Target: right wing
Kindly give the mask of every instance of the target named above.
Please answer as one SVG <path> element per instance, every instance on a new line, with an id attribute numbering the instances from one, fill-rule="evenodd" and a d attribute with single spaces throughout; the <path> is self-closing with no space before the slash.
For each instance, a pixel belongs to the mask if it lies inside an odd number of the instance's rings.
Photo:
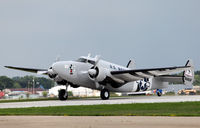
<path id="1" fill-rule="evenodd" d="M 180 67 L 172 67 L 160 68 L 144 69 L 129 70 L 119 71 L 111 71 L 111 74 L 116 77 L 116 78 L 121 79 L 127 82 L 130 82 L 140 80 L 146 78 L 158 77 L 160 76 L 167 75 L 179 72 L 186 70 L 190 68 L 190 66 L 184 66 Z"/>
<path id="2" fill-rule="evenodd" d="M 159 79 L 164 82 L 182 82 L 187 85 L 191 84 L 194 80 L 194 67 L 192 61 L 188 60 L 185 66 L 173 67 L 158 68 L 146 69 L 138 69 L 128 70 L 116 71 L 112 71 L 110 72 L 112 80 L 112 86 L 114 87 L 118 87 L 121 85 L 123 85 L 122 82 L 120 83 L 116 81 L 122 81 L 125 83 L 131 82 L 144 79 L 145 78 L 152 78 L 154 77 Z M 180 72 L 184 72 L 184 75 L 182 76 L 176 76 L 170 74 L 175 74 Z M 117 82 L 118 84 L 118 85 L 116 84 Z M 116 80 L 114 79 L 118 79 Z M 115 83 L 114 82 L 115 81 Z"/>

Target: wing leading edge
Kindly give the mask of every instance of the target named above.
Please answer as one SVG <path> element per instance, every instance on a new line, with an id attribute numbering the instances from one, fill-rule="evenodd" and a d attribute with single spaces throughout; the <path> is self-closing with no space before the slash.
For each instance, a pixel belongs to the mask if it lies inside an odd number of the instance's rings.
<path id="1" fill-rule="evenodd" d="M 17 67 L 9 66 L 5 66 L 6 68 L 18 70 L 23 71 L 34 73 L 45 72 L 49 70 L 46 69 L 42 69 L 28 68 Z"/>

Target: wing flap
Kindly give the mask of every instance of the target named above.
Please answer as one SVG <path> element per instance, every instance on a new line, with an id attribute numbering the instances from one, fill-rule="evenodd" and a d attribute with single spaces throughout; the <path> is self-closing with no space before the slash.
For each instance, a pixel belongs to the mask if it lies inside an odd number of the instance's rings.
<path id="1" fill-rule="evenodd" d="M 177 83 L 183 84 L 184 82 L 184 76 L 180 76 L 170 75 L 167 75 L 163 76 L 156 77 L 161 80 L 160 81 L 164 82 Z"/>

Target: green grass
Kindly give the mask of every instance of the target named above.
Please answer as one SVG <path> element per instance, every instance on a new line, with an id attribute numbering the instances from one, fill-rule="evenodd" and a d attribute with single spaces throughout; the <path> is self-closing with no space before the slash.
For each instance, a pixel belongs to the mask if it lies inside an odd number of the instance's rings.
<path id="1" fill-rule="evenodd" d="M 0 114 L 1 116 L 6 115 L 33 115 L 40 116 L 38 115 L 48 116 L 46 115 L 53 116 L 200 116 L 200 102 L 184 102 L 180 103 L 158 103 L 138 104 L 130 104 L 110 105 L 100 105 L 80 106 L 69 106 L 49 107 L 29 108 L 18 108 L 4 109 L 0 109 Z"/>

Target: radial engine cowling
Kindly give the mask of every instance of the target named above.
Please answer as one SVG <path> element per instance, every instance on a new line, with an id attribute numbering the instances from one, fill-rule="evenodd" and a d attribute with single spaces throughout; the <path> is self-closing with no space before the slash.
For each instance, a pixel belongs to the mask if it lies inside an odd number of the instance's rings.
<path id="1" fill-rule="evenodd" d="M 52 79 L 56 78 L 57 76 L 58 75 L 54 73 L 52 69 L 52 66 L 49 70 L 48 68 L 48 76 Z"/>
<path id="2" fill-rule="evenodd" d="M 105 69 L 101 67 L 95 67 L 97 68 L 91 67 L 93 68 L 89 69 L 88 74 L 89 72 L 89 77 L 93 80 L 100 82 L 104 80 L 105 80 L 106 76 L 110 75 L 109 74 L 109 72 Z"/>

